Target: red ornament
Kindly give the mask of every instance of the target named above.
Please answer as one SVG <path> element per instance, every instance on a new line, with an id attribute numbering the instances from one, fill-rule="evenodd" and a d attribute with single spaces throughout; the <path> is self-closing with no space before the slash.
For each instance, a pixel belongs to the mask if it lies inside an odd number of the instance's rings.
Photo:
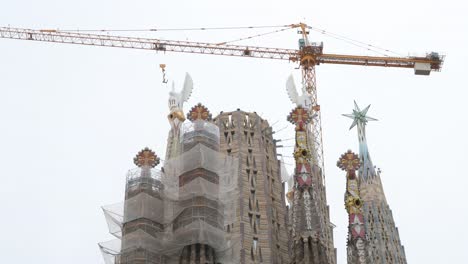
<path id="1" fill-rule="evenodd" d="M 290 113 L 287 119 L 287 120 L 296 125 L 296 130 L 300 131 L 305 130 L 305 125 L 311 122 L 312 117 L 307 109 L 301 107 L 297 107 Z"/>
<path id="2" fill-rule="evenodd" d="M 298 174 L 295 176 L 298 183 L 300 187 L 306 187 L 311 186 L 312 182 L 311 176 L 310 174 L 306 174 L 302 173 L 304 174 Z"/>
<path id="3" fill-rule="evenodd" d="M 359 237 L 364 239 L 365 237 L 364 219 L 362 214 L 351 214 L 349 217 L 349 221 L 351 232 L 353 238 L 357 238 Z"/>
<path id="4" fill-rule="evenodd" d="M 187 115 L 187 119 L 188 119 L 193 122 L 193 121 L 197 120 L 201 120 L 210 121 L 212 118 L 212 116 L 208 109 L 205 106 L 200 103 L 199 103 L 193 107 L 192 108 Z"/>
<path id="5" fill-rule="evenodd" d="M 347 152 L 342 155 L 341 156 L 337 163 L 337 166 L 343 170 L 346 171 L 356 171 L 360 166 L 360 161 L 358 155 L 354 153 L 350 150 L 347 151 Z"/>
<path id="6" fill-rule="evenodd" d="M 311 172 L 311 168 L 310 164 L 306 163 L 305 164 L 303 163 L 297 163 L 296 166 L 296 174 L 304 173 L 308 173 L 310 174 Z"/>

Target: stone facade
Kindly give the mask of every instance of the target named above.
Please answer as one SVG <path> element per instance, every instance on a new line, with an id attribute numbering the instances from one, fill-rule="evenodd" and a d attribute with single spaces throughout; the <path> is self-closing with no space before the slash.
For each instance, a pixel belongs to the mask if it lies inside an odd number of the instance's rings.
<path id="1" fill-rule="evenodd" d="M 277 264 L 336 264 L 336 251 L 333 240 L 333 225 L 330 221 L 322 165 L 317 162 L 313 131 L 313 124 L 307 122 L 307 110 L 296 108 L 293 122 L 296 126 L 294 157 L 296 163 L 292 186 L 286 195 L 281 175 L 281 162 L 277 159 L 276 146 L 272 128 L 268 122 L 255 113 L 240 111 L 222 112 L 212 120 L 207 108 L 199 104 L 188 114 L 188 121 L 172 116 L 164 167 L 160 170 L 152 169 L 160 161 L 151 150 L 145 149 L 136 156 L 135 162 L 139 167 L 136 173 L 128 176 L 122 220 L 105 211 L 107 218 L 118 223 L 120 232 L 115 234 L 120 240 L 121 249 L 111 251 L 101 244 L 105 252 L 111 252 L 113 261 L 107 263 L 126 264 L 246 264 L 266 263 Z M 379 172 L 375 170 L 370 158 L 365 137 L 365 122 L 357 121 L 360 149 L 358 163 L 353 169 L 347 169 L 347 187 L 345 195 L 346 208 L 349 214 L 348 264 L 406 264 L 406 258 L 393 217 L 385 198 Z M 290 203 L 286 207 L 286 197 Z"/>
<path id="2" fill-rule="evenodd" d="M 240 254 L 240 263 L 273 263 L 278 264 L 289 263 L 287 220 L 284 187 L 281 180 L 280 169 L 280 163 L 277 157 L 275 141 L 272 136 L 272 129 L 267 122 L 255 113 L 251 113 L 240 111 L 222 113 L 213 120 L 220 129 L 220 147 L 221 151 L 231 156 L 237 157 L 239 161 L 239 172 L 238 181 L 239 193 L 238 202 L 239 206 L 236 219 L 229 231 L 240 234 L 241 247 Z"/>

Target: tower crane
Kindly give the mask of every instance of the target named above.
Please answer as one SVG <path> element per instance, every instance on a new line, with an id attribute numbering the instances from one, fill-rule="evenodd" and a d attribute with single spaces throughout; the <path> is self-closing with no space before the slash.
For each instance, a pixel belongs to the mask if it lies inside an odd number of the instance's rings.
<path id="1" fill-rule="evenodd" d="M 320 106 L 317 100 L 317 96 L 315 72 L 315 66 L 322 64 L 337 64 L 405 68 L 413 68 L 416 75 L 429 75 L 431 71 L 440 71 L 445 57 L 433 51 L 422 57 L 404 57 L 366 56 L 323 53 L 323 43 L 310 42 L 308 38 L 308 31 L 311 27 L 303 23 L 287 25 L 291 28 L 297 28 L 302 37 L 299 41 L 299 49 L 290 49 L 234 45 L 223 43 L 210 43 L 155 39 L 157 38 L 146 38 L 83 33 L 50 29 L 42 29 L 38 30 L 21 28 L 0 27 L 0 38 L 85 45 L 149 50 L 165 52 L 178 52 L 256 58 L 284 60 L 299 64 L 302 74 L 302 82 L 312 101 L 311 113 L 313 117 L 312 124 L 312 131 L 314 139 L 315 161 L 323 170 L 323 156 Z"/>

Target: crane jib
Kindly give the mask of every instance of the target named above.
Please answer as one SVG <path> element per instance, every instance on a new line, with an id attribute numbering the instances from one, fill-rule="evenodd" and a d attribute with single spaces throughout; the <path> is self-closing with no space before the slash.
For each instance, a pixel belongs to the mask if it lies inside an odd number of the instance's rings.
<path id="1" fill-rule="evenodd" d="M 233 56 L 285 60 L 293 62 L 299 62 L 305 67 L 311 67 L 322 64 L 335 64 L 369 66 L 408 68 L 415 68 L 415 74 L 427 75 L 432 71 L 440 71 L 445 57 L 434 52 L 429 53 L 424 57 L 387 57 L 334 54 L 322 54 L 323 43 L 311 43 L 307 46 L 303 46 L 300 50 L 250 46 L 232 45 L 184 41 L 178 41 L 110 35 L 90 34 L 62 31 L 51 29 L 34 30 L 18 28 L 0 27 L 0 37 L 5 38 L 49 42 L 123 48 L 142 49 L 162 51 Z"/>

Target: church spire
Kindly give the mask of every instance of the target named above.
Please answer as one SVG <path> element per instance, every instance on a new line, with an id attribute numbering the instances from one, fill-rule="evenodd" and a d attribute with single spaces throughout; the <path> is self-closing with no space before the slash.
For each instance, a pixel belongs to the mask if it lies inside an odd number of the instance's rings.
<path id="1" fill-rule="evenodd" d="M 350 150 L 349 150 L 341 156 L 337 163 L 338 167 L 346 172 L 346 178 L 345 207 L 348 213 L 349 219 L 347 248 L 348 264 L 364 264 L 371 263 L 368 258 L 369 251 L 365 228 L 364 216 L 362 206 L 362 201 L 360 196 L 359 179 L 356 174 L 356 170 L 361 166 L 360 161 L 357 155 Z"/>
<path id="2" fill-rule="evenodd" d="M 359 143 L 359 156 L 361 160 L 362 165 L 359 171 L 360 176 L 362 180 L 367 182 L 373 180 L 377 175 L 371 160 L 368 148 L 365 128 L 368 121 L 376 121 L 378 120 L 367 115 L 370 105 L 361 110 L 355 100 L 354 102 L 355 109 L 354 107 L 352 114 L 343 114 L 343 116 L 353 119 L 353 123 L 350 127 L 350 130 L 356 126 L 357 126 Z"/>
<path id="3" fill-rule="evenodd" d="M 362 200 L 362 212 L 364 220 L 366 238 L 368 244 L 367 251 L 368 263 L 379 264 L 407 264 L 404 249 L 400 240 L 398 230 L 395 224 L 391 210 L 386 200 L 380 176 L 380 171 L 376 171 L 371 159 L 368 148 L 365 128 L 368 121 L 376 121 L 377 119 L 367 116 L 370 105 L 361 110 L 354 101 L 355 108 L 351 114 L 343 115 L 354 120 L 350 128 L 357 126 L 359 142 L 359 154 L 361 166 L 359 169 L 358 182 L 359 195 Z M 352 244 L 348 244 L 348 252 L 353 252 L 353 248 L 349 248 Z"/>
<path id="4" fill-rule="evenodd" d="M 329 217 L 328 207 L 326 203 L 325 188 L 318 147 L 321 142 L 317 142 L 313 134 L 316 124 L 313 123 L 315 114 L 310 103 L 311 95 L 307 93 L 303 90 L 303 94 L 299 96 L 293 81 L 293 77 L 289 77 L 287 84 L 288 94 L 291 100 L 296 106 L 287 118 L 291 123 L 295 125 L 295 143 L 293 155 L 296 163 L 294 177 L 294 185 L 291 192 L 288 193 L 292 203 L 291 208 L 291 235 L 292 241 L 291 252 L 292 264 L 336 264 L 336 253 L 333 243 L 333 232 L 331 223 Z"/>

